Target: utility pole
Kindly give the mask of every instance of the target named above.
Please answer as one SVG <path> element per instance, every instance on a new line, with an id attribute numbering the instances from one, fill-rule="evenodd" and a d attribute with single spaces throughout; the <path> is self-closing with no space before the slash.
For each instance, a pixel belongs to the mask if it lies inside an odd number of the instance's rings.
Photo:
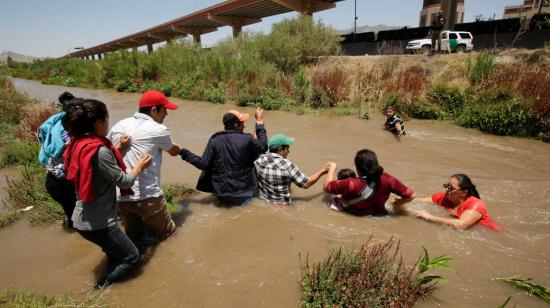
<path id="1" fill-rule="evenodd" d="M 357 15 L 357 0 L 355 0 L 354 5 L 354 25 L 353 40 L 354 44 L 356 41 L 356 31 Z"/>

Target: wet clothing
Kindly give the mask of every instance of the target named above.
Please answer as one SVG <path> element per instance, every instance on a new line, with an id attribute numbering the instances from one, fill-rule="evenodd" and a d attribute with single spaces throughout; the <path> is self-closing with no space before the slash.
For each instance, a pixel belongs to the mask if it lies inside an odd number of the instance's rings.
<path id="1" fill-rule="evenodd" d="M 38 139 L 41 145 L 38 158 L 40 163 L 45 166 L 48 164 L 48 160 L 52 158 L 56 158 L 60 157 L 64 150 L 68 135 L 62 123 L 62 120 L 65 115 L 65 112 L 60 112 L 48 118 L 38 129 Z"/>
<path id="2" fill-rule="evenodd" d="M 374 193 L 367 199 L 346 207 L 344 211 L 351 214 L 361 216 L 367 215 L 380 216 L 387 213 L 384 205 L 391 193 L 393 193 L 405 199 L 412 197 L 413 190 L 404 185 L 398 179 L 385 172 L 381 175 L 379 183 L 375 186 Z M 326 191 L 333 194 L 342 195 L 341 199 L 345 201 L 353 200 L 359 196 L 365 185 L 368 185 L 368 182 L 362 178 L 350 178 L 342 180 L 336 180 L 328 183 Z"/>
<path id="3" fill-rule="evenodd" d="M 93 182 L 93 166 L 92 162 L 100 148 L 104 147 L 109 150 L 117 165 L 123 175 L 126 168 L 120 153 L 107 138 L 89 135 L 77 138 L 70 142 L 64 154 L 65 162 L 65 168 L 67 176 L 67 180 L 74 182 L 76 191 L 83 203 L 89 203 L 94 202 L 96 186 Z M 125 186 L 120 186 L 122 195 L 132 194 L 131 189 Z M 104 161 L 99 161 L 106 164 L 108 163 L 106 156 Z M 136 180 L 132 177 L 132 183 Z"/>
<path id="4" fill-rule="evenodd" d="M 267 150 L 267 140 L 266 131 L 263 124 L 256 124 L 256 134 L 259 140 L 255 140 L 251 135 L 232 130 L 226 130 L 216 133 L 210 138 L 202 156 L 197 156 L 185 148 L 180 151 L 181 158 L 197 168 L 203 170 L 196 187 L 198 191 L 210 192 L 217 196 L 224 197 L 251 197 L 256 187 L 257 181 L 254 168 L 254 162 L 260 154 Z"/>
<path id="5" fill-rule="evenodd" d="M 123 233 L 117 225 L 113 225 L 109 227 L 97 230 L 84 231 L 80 230 L 78 231 L 81 236 L 87 240 L 101 247 L 107 256 L 107 267 L 105 273 L 105 277 L 114 282 L 122 279 L 126 277 L 135 270 L 138 265 L 140 258 L 140 254 L 137 248 L 124 232 Z"/>
<path id="6" fill-rule="evenodd" d="M 52 198 L 54 200 L 61 205 L 67 218 L 67 226 L 71 228 L 73 227 L 72 217 L 76 203 L 76 195 L 75 191 L 74 184 L 68 181 L 64 178 L 59 178 L 48 172 L 45 185 L 47 191 Z"/>
<path id="7" fill-rule="evenodd" d="M 120 196 L 119 201 L 138 201 L 161 196 L 163 193 L 160 187 L 160 170 L 162 163 L 162 151 L 168 151 L 174 146 L 170 131 L 166 126 L 155 121 L 149 115 L 137 112 L 132 117 L 121 120 L 113 126 L 107 137 L 111 141 L 117 144 L 122 133 L 131 136 L 129 144 L 121 150 L 124 162 L 128 170 L 132 170 L 140 157 L 148 153 L 153 157 L 150 166 L 141 173 L 137 178 L 132 188 L 134 195 Z"/>
<path id="8" fill-rule="evenodd" d="M 102 229 L 116 225 L 117 212 L 116 205 L 116 187 L 127 188 L 133 185 L 135 177 L 124 172 L 118 164 L 114 154 L 109 148 L 102 146 L 90 160 L 92 172 L 90 181 L 90 185 L 94 188 L 94 196 L 93 201 L 85 202 L 81 199 L 79 190 L 77 188 L 77 202 L 72 216 L 74 227 L 79 230 L 95 230 Z"/>
<path id="9" fill-rule="evenodd" d="M 400 123 L 401 127 L 402 135 L 405 135 L 405 125 L 403 120 L 396 115 L 395 115 L 391 118 L 386 120 L 385 125 L 387 130 L 388 130 L 395 134 L 399 134 L 398 133 L 396 126 L 397 123 Z"/>
<path id="10" fill-rule="evenodd" d="M 165 198 L 162 195 L 160 196 L 138 201 L 118 201 L 118 212 L 122 219 L 126 232 L 130 238 L 137 239 L 146 234 L 145 226 L 148 226 L 154 234 L 158 236 L 159 240 L 163 240 L 172 235 L 175 231 L 176 226 L 172 219 L 168 210 Z"/>
<path id="11" fill-rule="evenodd" d="M 489 217 L 487 209 L 485 203 L 481 200 L 473 196 L 468 197 L 466 200 L 455 208 L 453 208 L 453 204 L 445 198 L 446 192 L 441 192 L 431 196 L 433 203 L 442 207 L 446 209 L 450 213 L 454 215 L 460 219 L 464 211 L 468 210 L 472 210 L 478 212 L 482 215 L 481 219 L 477 222 L 478 224 L 495 231 L 501 231 L 501 228 Z"/>
<path id="12" fill-rule="evenodd" d="M 259 197 L 264 200 L 276 204 L 291 204 L 292 201 L 290 191 L 290 186 L 293 181 L 297 186 L 302 187 L 309 181 L 308 177 L 299 170 L 294 163 L 278 154 L 274 153 L 267 153 L 260 156 L 254 163 L 258 179 L 258 187 Z"/>

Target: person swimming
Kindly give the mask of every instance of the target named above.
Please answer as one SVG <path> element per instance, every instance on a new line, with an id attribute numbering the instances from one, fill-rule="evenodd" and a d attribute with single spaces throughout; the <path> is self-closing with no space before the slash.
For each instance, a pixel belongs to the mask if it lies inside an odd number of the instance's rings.
<path id="1" fill-rule="evenodd" d="M 385 123 L 384 124 L 385 129 L 391 132 L 399 139 L 402 135 L 406 135 L 405 130 L 405 126 L 404 122 L 401 118 L 397 116 L 395 107 L 390 105 L 386 107 L 385 111 L 387 118 Z"/>

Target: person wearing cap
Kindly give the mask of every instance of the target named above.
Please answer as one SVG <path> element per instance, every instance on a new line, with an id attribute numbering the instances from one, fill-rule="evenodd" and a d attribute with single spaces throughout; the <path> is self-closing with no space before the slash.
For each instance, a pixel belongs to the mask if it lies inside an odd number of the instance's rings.
<path id="1" fill-rule="evenodd" d="M 241 205 L 249 202 L 252 198 L 256 189 L 257 181 L 254 169 L 254 161 L 259 155 L 267 150 L 267 136 L 263 121 L 263 111 L 260 107 L 256 109 L 255 116 L 256 121 L 255 130 L 257 139 L 250 134 L 244 133 L 245 123 L 249 118 L 249 114 L 242 114 L 235 110 L 228 111 L 223 117 L 224 130 L 216 133 L 210 137 L 202 156 L 198 156 L 186 149 L 182 148 L 180 154 L 182 159 L 203 171 L 196 186 L 197 190 L 214 194 L 223 205 Z"/>
<path id="2" fill-rule="evenodd" d="M 146 232 L 150 230 L 160 240 L 166 239 L 175 232 L 175 224 L 170 216 L 160 183 L 160 170 L 162 162 L 162 152 L 166 151 L 172 156 L 177 156 L 181 148 L 173 142 L 170 132 L 166 126 L 162 124 L 167 115 L 167 109 L 174 110 L 179 106 L 169 101 L 163 93 L 153 90 L 149 90 L 142 95 L 139 101 L 139 110 L 131 117 L 122 120 L 115 124 L 107 136 L 114 144 L 124 135 L 130 136 L 129 144 L 122 151 L 124 161 L 130 172 L 142 155 L 148 154 L 152 156 L 152 162 L 149 168 L 138 176 L 132 188 L 134 195 L 118 196 L 118 211 L 126 228 L 126 233 L 138 244 L 143 244 Z"/>
<path id="3" fill-rule="evenodd" d="M 294 143 L 296 139 L 280 134 L 275 134 L 270 139 L 268 144 L 269 152 L 260 156 L 254 163 L 258 177 L 258 189 L 260 198 L 271 203 L 281 205 L 290 205 L 292 202 L 290 190 L 290 186 L 292 182 L 301 188 L 306 189 L 315 184 L 322 176 L 328 172 L 329 162 L 314 174 L 308 177 L 299 170 L 293 162 L 287 159 L 290 145 Z"/>

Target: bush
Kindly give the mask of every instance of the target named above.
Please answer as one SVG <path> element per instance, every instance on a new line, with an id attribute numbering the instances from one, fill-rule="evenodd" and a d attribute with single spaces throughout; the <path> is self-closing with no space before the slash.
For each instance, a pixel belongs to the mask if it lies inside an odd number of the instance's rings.
<path id="1" fill-rule="evenodd" d="M 311 107 L 316 108 L 329 108 L 331 105 L 331 100 L 330 98 L 323 88 L 316 86 L 315 85 L 312 89 L 311 99 L 310 104 Z"/>
<path id="2" fill-rule="evenodd" d="M 429 102 L 433 104 L 441 106 L 444 110 L 452 114 L 459 114 L 464 104 L 464 96 L 458 88 L 454 87 L 449 87 L 445 85 L 440 84 L 430 89 L 426 95 Z"/>
<path id="3" fill-rule="evenodd" d="M 322 66 L 316 68 L 313 72 L 312 81 L 312 85 L 319 88 L 323 89 L 326 94 L 330 100 L 330 107 L 336 106 L 339 102 L 344 101 L 347 96 L 348 90 L 348 81 L 347 74 L 341 69 L 337 67 L 326 66 Z"/>
<path id="4" fill-rule="evenodd" d="M 422 101 L 415 104 L 414 104 L 412 108 L 410 113 L 412 117 L 419 119 L 440 119 L 444 117 L 445 113 L 435 106 Z"/>
<path id="5" fill-rule="evenodd" d="M 421 66 L 415 65 L 401 70 L 391 78 L 388 82 L 386 86 L 386 91 L 390 92 L 397 91 L 409 94 L 413 99 L 418 97 L 423 93 L 426 88 L 428 80 L 429 71 Z"/>
<path id="6" fill-rule="evenodd" d="M 311 83 L 309 77 L 306 75 L 303 67 L 299 67 L 301 68 L 293 75 L 292 80 L 292 90 L 294 97 L 298 103 L 298 104 L 305 105 L 308 103 L 311 97 Z"/>
<path id="7" fill-rule="evenodd" d="M 221 89 L 213 86 L 209 86 L 205 92 L 205 97 L 206 101 L 218 104 L 225 104 L 225 103 L 227 99 L 225 92 Z"/>
<path id="8" fill-rule="evenodd" d="M 308 260 L 302 263 L 302 276 L 301 283 L 304 294 L 303 307 L 411 307 L 423 296 L 428 296 L 435 288 L 434 280 L 440 279 L 440 276 L 422 276 L 426 270 L 437 267 L 448 267 L 447 262 L 451 259 L 444 255 L 431 261 L 424 249 L 424 257 L 418 266 L 406 266 L 399 254 L 399 246 L 391 239 L 385 243 L 375 244 L 369 247 L 367 243 L 357 250 L 347 251 L 342 249 L 332 250 L 324 261 L 316 264 L 310 264 Z"/>
<path id="9" fill-rule="evenodd" d="M 491 52 L 483 51 L 477 56 L 474 64 L 469 73 L 469 77 L 470 81 L 473 86 L 482 86 L 486 82 L 488 82 L 496 67 L 495 55 Z"/>
<path id="10" fill-rule="evenodd" d="M 476 128 L 484 132 L 499 135 L 528 136 L 536 136 L 549 130 L 544 123 L 534 112 L 529 103 L 519 98 L 513 98 L 503 102 L 491 104 L 485 104 L 475 101 L 465 105 L 463 111 L 457 119 L 457 123 L 462 126 L 470 128 Z"/>

